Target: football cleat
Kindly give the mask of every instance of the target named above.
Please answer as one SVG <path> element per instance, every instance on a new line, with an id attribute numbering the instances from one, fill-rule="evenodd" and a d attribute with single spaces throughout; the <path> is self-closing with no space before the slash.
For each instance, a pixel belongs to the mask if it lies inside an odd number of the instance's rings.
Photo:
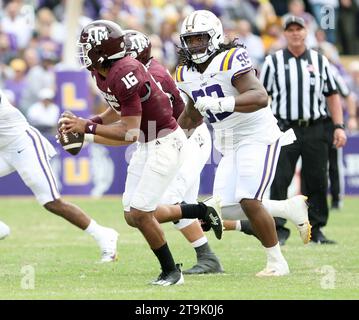
<path id="1" fill-rule="evenodd" d="M 199 222 L 203 232 L 207 232 L 211 229 L 211 225 L 210 224 L 206 222 L 201 219 L 198 219 Z"/>
<path id="2" fill-rule="evenodd" d="M 224 271 L 222 266 L 219 260 L 214 253 L 209 253 L 211 254 L 204 254 L 199 257 L 196 265 L 195 265 L 189 269 L 183 271 L 183 274 L 193 275 L 200 274 L 208 274 L 223 273 Z"/>
<path id="3" fill-rule="evenodd" d="M 166 273 L 162 271 L 161 273 L 156 280 L 153 281 L 149 284 L 161 286 L 180 285 L 184 283 L 184 280 L 182 272 L 180 268 L 182 264 L 176 264 L 176 269 L 168 273 Z"/>
<path id="4" fill-rule="evenodd" d="M 117 259 L 117 247 L 118 233 L 114 229 L 106 228 L 108 230 L 106 230 L 101 238 L 98 243 L 101 249 L 101 258 L 100 263 L 104 263 L 116 261 Z"/>
<path id="5" fill-rule="evenodd" d="M 271 277 L 284 276 L 289 274 L 290 273 L 288 265 L 286 261 L 285 261 L 282 263 L 274 264 L 270 266 L 267 265 L 267 267 L 261 271 L 256 274 L 257 277 Z"/>
<path id="6" fill-rule="evenodd" d="M 213 230 L 217 239 L 221 239 L 222 238 L 223 230 L 223 222 L 221 216 L 221 200 L 219 196 L 214 196 L 210 198 L 203 201 L 203 203 L 207 206 L 207 210 L 205 218 L 203 219 L 205 223 L 209 224 Z"/>
<path id="7" fill-rule="evenodd" d="M 304 244 L 310 243 L 311 235 L 311 229 L 312 227 L 309 221 L 308 210 L 307 197 L 303 195 L 298 195 L 291 198 L 287 199 L 287 210 L 291 217 L 291 220 L 295 225 L 297 229 Z"/>
<path id="8" fill-rule="evenodd" d="M 4 239 L 10 234 L 10 230 L 9 226 L 8 226 L 4 223 L 0 221 L 0 240 Z"/>

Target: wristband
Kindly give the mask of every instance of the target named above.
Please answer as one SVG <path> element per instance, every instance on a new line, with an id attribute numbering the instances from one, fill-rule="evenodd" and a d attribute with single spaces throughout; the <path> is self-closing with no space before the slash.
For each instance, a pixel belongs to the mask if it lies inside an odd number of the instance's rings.
<path id="1" fill-rule="evenodd" d="M 86 133 L 84 136 L 84 141 L 89 143 L 93 143 L 94 141 L 95 135 Z"/>
<path id="2" fill-rule="evenodd" d="M 85 133 L 94 135 L 95 133 L 96 135 L 96 131 L 97 123 L 94 123 L 90 121 L 89 120 L 86 124 L 85 129 Z"/>
<path id="3" fill-rule="evenodd" d="M 340 129 L 345 130 L 345 125 L 343 124 L 334 124 L 334 129 Z"/>
<path id="4" fill-rule="evenodd" d="M 88 119 L 94 123 L 101 124 L 103 124 L 103 121 L 101 117 L 97 115 L 92 117 L 90 119 Z"/>
<path id="5" fill-rule="evenodd" d="M 233 96 L 228 96 L 230 97 L 226 97 L 220 98 L 218 99 L 220 104 L 221 110 L 224 112 L 234 112 L 235 104 L 235 97 Z"/>

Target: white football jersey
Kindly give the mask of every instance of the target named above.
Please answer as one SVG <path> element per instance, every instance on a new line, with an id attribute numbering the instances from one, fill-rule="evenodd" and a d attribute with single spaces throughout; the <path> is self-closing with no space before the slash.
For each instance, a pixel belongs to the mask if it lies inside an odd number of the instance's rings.
<path id="1" fill-rule="evenodd" d="M 252 64 L 247 52 L 243 47 L 235 47 L 219 54 L 213 58 L 204 73 L 200 73 L 194 68 L 190 69 L 185 66 L 178 66 L 176 72 L 176 83 L 179 89 L 189 96 L 194 102 L 201 96 L 223 97 L 239 95 L 237 89 L 232 85 L 232 81 L 243 74 L 249 72 L 254 72 Z M 214 113 L 207 111 L 202 115 L 207 117 L 214 129 L 215 139 L 214 143 L 217 149 L 223 153 L 228 150 L 232 150 L 241 144 L 257 142 L 259 143 L 272 144 L 281 136 L 281 132 L 278 127 L 276 118 L 273 115 L 269 105 L 267 107 L 251 113 L 228 112 L 218 113 Z"/>
<path id="2" fill-rule="evenodd" d="M 10 104 L 4 93 L 0 90 L 0 148 L 5 146 L 11 142 L 23 133 L 29 126 L 28 122 L 21 112 L 16 108 Z"/>

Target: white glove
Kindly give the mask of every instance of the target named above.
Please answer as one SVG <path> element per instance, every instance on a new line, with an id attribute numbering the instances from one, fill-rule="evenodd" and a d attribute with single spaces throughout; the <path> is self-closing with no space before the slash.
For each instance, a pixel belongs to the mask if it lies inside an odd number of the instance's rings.
<path id="1" fill-rule="evenodd" d="M 221 98 L 215 98 L 207 96 L 203 97 L 199 97 L 196 102 L 194 106 L 201 113 L 206 111 L 209 110 L 214 113 L 229 112 L 233 112 L 235 107 L 235 100 L 234 96 L 225 97 Z"/>

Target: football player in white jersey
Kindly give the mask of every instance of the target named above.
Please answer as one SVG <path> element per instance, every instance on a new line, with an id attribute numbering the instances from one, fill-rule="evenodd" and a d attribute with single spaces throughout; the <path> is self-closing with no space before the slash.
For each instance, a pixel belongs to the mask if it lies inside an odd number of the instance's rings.
<path id="1" fill-rule="evenodd" d="M 182 25 L 180 37 L 182 46 L 180 53 L 182 60 L 176 71 L 176 80 L 178 88 L 189 97 L 185 110 L 179 118 L 179 122 L 182 128 L 191 129 L 197 126 L 205 115 L 213 126 L 215 138 L 214 144 L 223 156 L 219 163 L 216 173 L 213 193 L 222 197 L 222 212 L 224 219 L 233 212 L 242 209 L 250 222 L 256 235 L 264 246 L 267 256 L 267 266 L 256 276 L 281 276 L 289 273 L 289 267 L 281 252 L 277 237 L 273 218 L 268 213 L 262 203 L 263 194 L 272 183 L 281 146 L 293 142 L 296 138 L 292 131 L 283 134 L 277 125 L 276 120 L 268 106 L 268 97 L 264 88 L 256 77 L 247 51 L 241 46 L 230 43 L 225 46 L 222 24 L 214 14 L 205 10 L 198 10 L 186 17 Z M 310 229 L 308 220 L 304 227 Z"/>
<path id="2" fill-rule="evenodd" d="M 113 229 L 99 225 L 77 206 L 63 200 L 60 195 L 57 186 L 49 161 L 56 153 L 56 151 L 47 139 L 37 130 L 29 125 L 27 121 L 20 111 L 10 104 L 4 93 L 0 91 L 0 178 L 16 171 L 24 182 L 33 192 L 37 200 L 44 208 L 53 213 L 62 217 L 71 223 L 90 234 L 97 242 L 101 250 L 101 262 L 115 261 L 116 256 L 118 233 Z M 9 233 L 9 229 L 0 226 L 5 236 Z"/>

